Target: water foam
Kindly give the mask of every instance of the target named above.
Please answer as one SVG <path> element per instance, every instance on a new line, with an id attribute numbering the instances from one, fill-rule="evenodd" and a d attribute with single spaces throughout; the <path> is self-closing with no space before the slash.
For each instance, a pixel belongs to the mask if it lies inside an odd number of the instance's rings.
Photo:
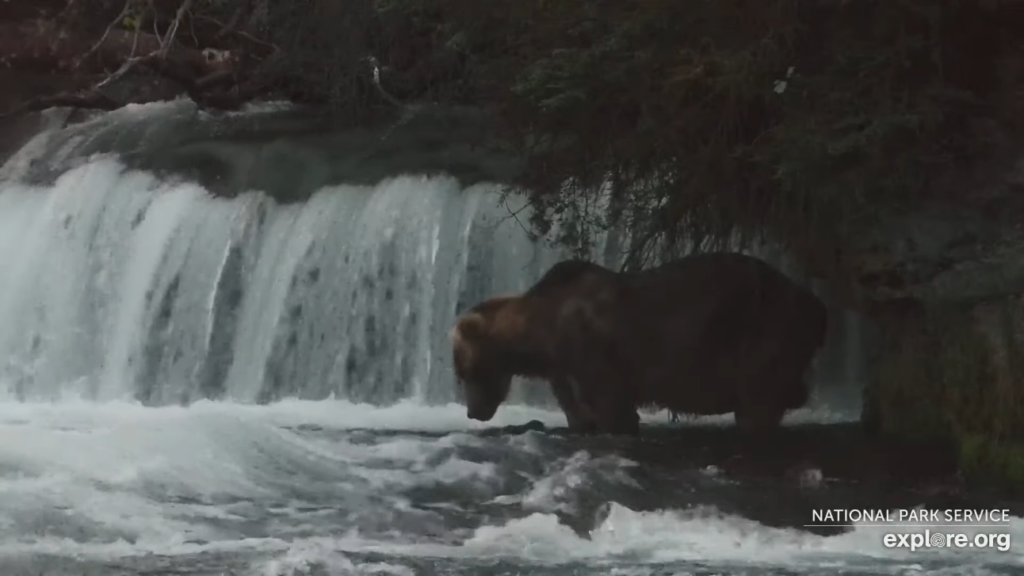
<path id="1" fill-rule="evenodd" d="M 634 460 L 572 448 L 572 441 L 534 433 L 512 436 L 479 436 L 481 429 L 533 420 L 561 426 L 563 418 L 557 411 L 505 405 L 488 425 L 467 419 L 462 405 L 424 406 L 408 400 L 383 408 L 341 400 L 315 401 L 288 399 L 265 406 L 203 401 L 191 405 L 154 408 L 126 402 L 0 403 L 0 564 L 28 557 L 72 558 L 77 562 L 132 564 L 158 560 L 178 570 L 211 557 L 237 558 L 254 575 L 287 576 L 311 574 L 414 574 L 437 562 L 469 572 L 503 562 L 521 571 L 558 573 L 579 567 L 623 574 L 702 572 L 749 574 L 779 568 L 812 574 L 842 570 L 900 574 L 948 570 L 948 574 L 990 574 L 988 566 L 1021 566 L 1021 553 L 950 550 L 909 551 L 882 547 L 880 527 L 857 527 L 844 535 L 824 537 L 793 529 L 774 528 L 706 506 L 684 509 L 636 510 L 616 501 L 616 486 L 636 486 Z M 579 514 L 581 498 L 603 498 L 599 522 L 582 534 L 565 524 L 563 515 Z M 1024 520 L 1014 518 L 1009 530 L 1015 542 L 1024 537 Z M 411 502 L 422 490 L 432 490 L 433 505 Z M 562 457 L 551 452 L 556 444 L 571 450 Z M 459 497 L 477 501 L 475 512 Z"/>
<path id="2" fill-rule="evenodd" d="M 443 454 L 439 462 L 428 463 L 433 455 L 474 439 L 454 434 L 443 439 L 398 437 L 367 446 L 343 440 L 313 440 L 287 426 L 339 423 L 339 414 L 326 415 L 320 403 L 296 401 L 261 407 L 203 402 L 188 408 L 171 407 L 156 409 L 126 404 L 0 404 L 0 518 L 5 541 L 23 540 L 40 520 L 47 524 L 38 528 L 44 534 L 58 533 L 61 540 L 76 540 L 89 535 L 101 549 L 109 549 L 119 540 L 131 541 L 138 549 L 154 551 L 202 541 L 245 540 L 234 530 L 211 528 L 220 520 L 240 520 L 232 510 L 243 501 L 278 502 L 283 511 L 291 500 L 313 499 L 350 489 L 355 498 L 371 497 L 373 491 L 420 485 L 449 484 L 493 475 L 487 465 L 464 461 L 452 453 Z M 417 410 L 392 407 L 379 411 L 336 401 L 330 406 L 342 414 L 363 414 L 367 422 L 405 424 Z M 420 410 L 427 429 L 454 428 L 471 422 L 449 409 Z M 400 461 L 404 469 L 382 470 L 362 463 Z M 53 524 L 54 518 L 32 519 L 51 509 L 66 525 Z M 21 541 L 11 549 L 23 549 L 27 544 Z"/>

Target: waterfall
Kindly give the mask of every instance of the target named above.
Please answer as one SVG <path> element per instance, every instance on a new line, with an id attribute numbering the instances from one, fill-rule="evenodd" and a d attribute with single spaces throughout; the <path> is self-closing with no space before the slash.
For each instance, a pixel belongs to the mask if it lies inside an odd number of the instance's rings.
<path id="1" fill-rule="evenodd" d="M 130 171 L 112 159 L 98 159 L 64 173 L 50 188 L 5 184 L 0 195 L 0 356 L 7 359 L 2 374 L 16 398 L 50 399 L 71 393 L 98 400 L 133 398 L 149 404 L 188 402 L 207 397 L 260 403 L 288 396 L 315 399 L 333 396 L 380 404 L 408 397 L 433 402 L 454 400 L 447 333 L 457 312 L 492 293 L 524 289 L 565 253 L 533 242 L 491 186 L 479 185 L 462 190 L 452 178 L 395 177 L 374 186 L 325 187 L 304 204 L 281 205 L 259 192 L 228 199 L 214 198 L 194 184 L 163 182 L 146 173 Z"/>
<path id="2" fill-rule="evenodd" d="M 393 176 L 362 185 L 324 183 L 330 162 L 317 160 L 317 149 L 273 144 L 272 150 L 286 150 L 290 165 L 277 170 L 276 183 L 288 182 L 297 151 L 310 150 L 294 179 L 315 190 L 301 201 L 283 202 L 253 187 L 251 171 L 261 162 L 262 173 L 273 173 L 275 159 L 266 146 L 247 158 L 241 145 L 231 150 L 238 168 L 229 179 L 249 188 L 227 197 L 214 196 L 195 178 L 183 179 L 126 164 L 125 158 L 159 145 L 144 138 L 160 132 L 159 120 L 109 136 L 118 125 L 113 119 L 91 132 L 50 133 L 37 138 L 0 170 L 0 395 L 19 400 L 56 400 L 70 396 L 93 400 L 136 400 L 148 405 L 188 403 L 203 399 L 264 403 L 287 397 L 318 399 L 333 397 L 385 405 L 406 398 L 430 404 L 457 400 L 447 334 L 457 313 L 496 293 L 523 290 L 568 253 L 530 239 L 521 197 L 502 199 L 499 186 L 483 180 L 472 184 L 448 175 L 426 177 L 395 171 Z M 849 354 L 858 340 L 844 320 L 830 349 L 826 381 L 843 380 L 862 360 Z M 551 395 L 544 387 L 516 387 L 512 401 L 552 405 Z M 592 258 L 615 268 L 617 237 L 595 241 Z M 41 164 L 57 176 L 48 180 L 26 176 Z"/>

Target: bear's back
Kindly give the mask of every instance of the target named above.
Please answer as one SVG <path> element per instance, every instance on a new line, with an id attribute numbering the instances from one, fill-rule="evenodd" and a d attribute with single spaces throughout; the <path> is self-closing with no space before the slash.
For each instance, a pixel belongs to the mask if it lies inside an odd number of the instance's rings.
<path id="1" fill-rule="evenodd" d="M 572 287 L 586 282 L 592 279 L 601 280 L 613 277 L 616 273 L 595 263 L 579 259 L 570 259 L 556 263 L 525 293 L 529 295 L 537 295 Z"/>
<path id="2" fill-rule="evenodd" d="M 822 302 L 815 295 L 760 259 L 743 254 L 719 252 L 690 255 L 646 270 L 624 275 L 624 281 L 632 325 L 631 334 L 655 354 L 669 354 L 671 349 L 709 352 L 731 350 L 743 340 L 790 335 L 806 342 L 823 337 L 826 311 Z"/>
<path id="3" fill-rule="evenodd" d="M 727 308 L 733 310 L 744 310 L 746 314 L 764 313 L 768 310 L 755 310 L 760 306 L 773 307 L 782 302 L 794 302 L 799 308 L 807 308 L 817 297 L 769 264 L 755 257 L 740 253 L 728 252 L 710 252 L 689 255 L 646 270 L 629 274 L 627 284 L 640 296 L 653 303 L 684 300 L 701 302 L 704 308 Z"/>

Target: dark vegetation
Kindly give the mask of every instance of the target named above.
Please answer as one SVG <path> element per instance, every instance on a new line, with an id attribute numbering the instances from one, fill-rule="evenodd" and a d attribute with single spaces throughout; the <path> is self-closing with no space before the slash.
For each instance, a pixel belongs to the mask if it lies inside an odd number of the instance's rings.
<path id="1" fill-rule="evenodd" d="M 738 231 L 743 241 L 768 236 L 790 248 L 822 277 L 843 272 L 845 238 L 883 210 L 900 209 L 936 194 L 946 169 L 986 152 L 1000 118 L 1001 72 L 1016 65 L 1024 26 L 1024 5 L 1018 0 L 646 0 L 296 0 L 282 3 L 263 0 L 21 0 L 0 6 L 0 52 L 9 68 L 64 74 L 77 79 L 65 92 L 40 95 L 15 109 L 65 104 L 111 109 L 127 102 L 186 94 L 204 108 L 235 108 L 252 99 L 284 98 L 334 108 L 341 116 L 366 117 L 402 102 L 468 103 L 493 109 L 507 138 L 529 156 L 524 179 L 539 210 L 534 223 L 544 233 L 554 213 L 572 215 L 560 239 L 578 246 L 606 217 L 595 209 L 595 191 L 606 185 L 614 197 L 612 217 L 643 230 L 633 248 L 635 266 L 654 248 L 719 244 Z M 171 83 L 158 90 L 118 89 L 118 83 L 142 75 Z"/>
<path id="2" fill-rule="evenodd" d="M 635 249 L 641 257 L 658 237 L 677 247 L 680 242 L 717 243 L 738 231 L 749 241 L 764 233 L 794 250 L 823 277 L 841 272 L 847 236 L 883 211 L 904 207 L 929 195 L 944 176 L 939 169 L 986 151 L 985 120 L 991 120 L 1001 58 L 1018 39 L 1024 20 L 1020 4 L 933 0 L 835 1 L 775 0 L 573 2 L 542 0 L 489 3 L 437 0 L 463 33 L 462 42 L 489 101 L 495 101 L 520 142 L 530 153 L 529 185 L 543 216 L 568 210 L 578 215 L 597 187 L 608 181 L 625 218 L 647 233 Z"/>

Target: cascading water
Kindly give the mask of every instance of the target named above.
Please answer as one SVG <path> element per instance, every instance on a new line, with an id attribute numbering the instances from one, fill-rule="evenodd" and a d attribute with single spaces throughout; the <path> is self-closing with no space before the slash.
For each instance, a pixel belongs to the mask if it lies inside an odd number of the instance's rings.
<path id="1" fill-rule="evenodd" d="M 494 293 L 523 290 L 566 253 L 532 241 L 516 217 L 522 199 L 499 202 L 499 187 L 480 177 L 418 176 L 418 167 L 440 163 L 454 173 L 470 148 L 436 145 L 441 132 L 412 118 L 393 130 L 334 137 L 316 133 L 303 144 L 267 135 L 292 121 L 257 113 L 213 120 L 196 117 L 176 104 L 117 111 L 84 124 L 42 133 L 0 170 L 0 572 L 6 574 L 260 574 L 270 576 L 381 574 L 593 574 L 622 573 L 822 574 L 841 564 L 849 574 L 888 574 L 935 569 L 1012 573 L 1020 554 L 982 550 L 933 551 L 929 556 L 882 546 L 876 528 L 859 526 L 830 537 L 788 527 L 810 519 L 808 493 L 780 478 L 750 478 L 729 468 L 734 459 L 709 427 L 684 427 L 685 436 L 630 442 L 491 428 L 537 419 L 552 427 L 565 424 L 544 387 L 522 388 L 488 425 L 469 420 L 457 403 L 447 333 L 457 313 Z M 856 418 L 860 383 L 860 321 L 836 309 L 816 377 L 823 402 Z M 870 500 L 872 507 L 905 508 L 919 504 L 920 493 L 832 478 L 814 501 L 830 509 Z M 616 238 L 598 240 L 594 258 L 614 267 Z M 1002 531 L 1014 539 L 1024 537 L 1024 523 L 1016 516 Z M 817 406 L 803 412 L 814 422 L 830 416 Z M 193 167 L 186 180 L 160 169 Z M 250 132 L 233 128 L 235 121 L 253 123 Z M 836 453 L 826 445 L 810 460 Z M 273 193 L 250 191 L 264 181 Z"/>
<path id="2" fill-rule="evenodd" d="M 212 198 L 196 185 L 161 182 L 149 174 L 127 171 L 114 160 L 99 159 L 63 174 L 53 186 L 41 189 L 8 185 L 0 197 L 0 229 L 6 236 L 0 256 L 4 274 L 0 286 L 0 354 L 8 359 L 5 374 L 17 399 L 53 398 L 70 393 L 97 400 L 135 398 L 147 404 L 160 405 L 214 398 L 260 403 L 287 397 L 318 399 L 334 396 L 381 405 L 409 397 L 422 401 L 446 402 L 454 399 L 447 331 L 458 310 L 493 293 L 523 289 L 562 254 L 534 243 L 497 201 L 495 189 L 484 184 L 462 190 L 452 178 L 397 177 L 372 187 L 340 186 L 322 189 L 306 203 L 283 206 L 257 192 L 230 199 Z"/>

